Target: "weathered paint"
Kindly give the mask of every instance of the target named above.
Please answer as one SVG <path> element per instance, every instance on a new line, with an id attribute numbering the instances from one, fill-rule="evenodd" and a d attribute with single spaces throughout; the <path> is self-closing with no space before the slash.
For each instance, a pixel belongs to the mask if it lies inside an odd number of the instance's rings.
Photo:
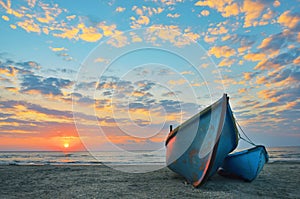
<path id="1" fill-rule="evenodd" d="M 258 175 L 263 168 L 265 163 L 268 161 L 268 155 L 266 150 L 264 146 L 256 146 L 256 147 L 228 155 L 225 159 L 219 173 L 220 174 L 227 177 L 237 177 L 242 179 L 246 181 L 253 181 Z"/>
<path id="2" fill-rule="evenodd" d="M 170 133 L 166 141 L 167 153 L 166 160 L 169 168 L 175 172 L 185 177 L 187 181 L 197 187 L 216 172 L 218 167 L 221 166 L 222 162 L 227 155 L 236 148 L 238 139 L 237 134 L 237 130 L 230 107 L 228 103 L 228 99 L 226 93 L 219 101 L 218 101 L 178 127 L 171 132 Z"/>

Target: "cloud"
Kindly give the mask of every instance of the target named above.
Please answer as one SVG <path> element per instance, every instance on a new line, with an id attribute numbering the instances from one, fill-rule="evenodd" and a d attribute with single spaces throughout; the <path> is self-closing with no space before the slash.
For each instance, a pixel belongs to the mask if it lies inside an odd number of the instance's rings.
<path id="1" fill-rule="evenodd" d="M 246 88 L 242 88 L 238 90 L 239 93 L 243 93 L 247 92 L 247 89 Z"/>
<path id="2" fill-rule="evenodd" d="M 41 68 L 40 64 L 36 63 L 38 62 L 32 61 L 27 61 L 25 62 L 19 62 L 15 63 L 16 65 L 24 69 L 30 70 L 34 69 L 39 70 Z"/>
<path id="3" fill-rule="evenodd" d="M 267 59 L 260 62 L 255 66 L 255 69 L 266 70 L 264 69 L 277 68 L 294 63 L 294 59 L 295 61 L 300 55 L 300 50 L 298 49 L 292 49 L 287 52 L 279 54 L 279 55 L 272 58 Z"/>
<path id="4" fill-rule="evenodd" d="M 300 15 L 293 14 L 289 11 L 285 11 L 283 14 L 282 13 L 278 19 L 278 23 L 280 23 L 282 25 L 291 29 L 295 28 L 298 24 L 299 26 L 300 19 Z"/>
<path id="5" fill-rule="evenodd" d="M 243 58 L 246 60 L 254 62 L 256 61 L 260 61 L 266 58 L 266 54 L 262 53 L 250 53 L 246 54 Z"/>
<path id="6" fill-rule="evenodd" d="M 227 17 L 234 16 L 238 15 L 240 11 L 240 9 L 237 3 L 233 3 L 233 1 L 231 0 L 221 0 L 217 1 L 209 0 L 202 0 L 195 3 L 195 6 L 206 6 L 215 9 L 222 14 L 223 17 Z"/>
<path id="7" fill-rule="evenodd" d="M 228 32 L 228 28 L 227 30 L 224 26 L 219 26 L 215 28 L 208 28 L 208 32 L 213 35 L 217 35 L 226 34 Z"/>
<path id="8" fill-rule="evenodd" d="M 265 7 L 265 5 L 259 1 L 245 0 L 243 4 L 242 10 L 245 14 L 244 28 L 245 27 L 249 27 L 258 25 L 258 22 L 256 21 L 255 20 L 260 17 Z"/>
<path id="9" fill-rule="evenodd" d="M 110 45 L 115 47 L 118 48 L 122 47 L 128 44 L 128 39 L 121 31 L 117 31 L 117 30 L 113 33 L 115 33 L 112 38 L 110 38 L 107 42 L 107 44 L 111 44 Z"/>
<path id="10" fill-rule="evenodd" d="M 236 62 L 234 61 L 236 60 L 232 59 L 225 58 L 217 65 L 221 67 L 224 66 L 230 67 Z"/>
<path id="11" fill-rule="evenodd" d="M 2 18 L 3 20 L 8 21 L 9 21 L 9 17 L 5 15 L 3 15 Z"/>
<path id="12" fill-rule="evenodd" d="M 32 19 L 30 19 L 20 22 L 18 22 L 17 25 L 22 28 L 28 32 L 33 32 L 40 33 L 41 31 L 41 29 L 39 25 L 35 23 Z"/>
<path id="13" fill-rule="evenodd" d="M 96 28 L 94 27 L 87 27 L 82 23 L 80 24 L 78 24 L 78 28 L 81 29 L 82 32 L 83 33 L 79 34 L 79 38 L 85 41 L 90 42 L 95 42 L 102 38 L 102 34 L 98 32 Z"/>
<path id="14" fill-rule="evenodd" d="M 2 74 L 8 77 L 14 77 L 16 76 L 18 71 L 15 67 L 11 66 L 4 66 L 0 65 L 0 74 Z"/>
<path id="15" fill-rule="evenodd" d="M 177 18 L 180 17 L 180 14 L 176 13 L 173 14 L 169 13 L 168 12 L 167 17 L 173 18 Z"/>
<path id="16" fill-rule="evenodd" d="M 67 88 L 69 88 L 73 83 L 73 82 L 69 80 L 56 78 L 52 77 L 48 77 L 46 78 L 44 77 L 31 74 L 27 74 L 22 77 L 21 87 L 20 92 L 27 93 L 31 94 L 34 93 L 40 94 L 48 96 L 63 96 L 63 94 L 62 89 Z"/>
<path id="17" fill-rule="evenodd" d="M 127 9 L 124 7 L 120 7 L 120 6 L 116 8 L 115 11 L 118 12 L 123 12 Z"/>
<path id="18" fill-rule="evenodd" d="M 233 3 L 231 4 L 226 6 L 223 11 L 222 16 L 225 17 L 236 16 L 240 13 L 241 9 L 239 5 L 237 4 L 239 3 Z"/>
<path id="19" fill-rule="evenodd" d="M 231 48 L 228 46 L 216 46 L 212 47 L 209 51 L 209 54 L 212 55 L 213 55 L 218 58 L 223 57 L 230 57 L 236 54 L 236 51 L 232 48 Z"/>
<path id="20" fill-rule="evenodd" d="M 184 79 L 179 79 L 177 80 L 170 80 L 169 79 L 168 84 L 173 85 L 182 85 L 187 83 L 188 82 Z"/>
<path id="21" fill-rule="evenodd" d="M 133 83 L 138 87 L 140 91 L 144 91 L 142 92 L 148 91 L 153 88 L 156 84 L 155 83 L 148 80 L 141 80 Z"/>
<path id="22" fill-rule="evenodd" d="M 66 51 L 67 49 L 63 47 L 49 47 L 53 52 Z"/>
<path id="23" fill-rule="evenodd" d="M 53 33 L 53 36 L 63 38 L 72 39 L 76 39 L 78 38 L 77 35 L 79 33 L 79 29 L 75 27 L 71 27 L 67 28 L 61 28 L 56 30 L 58 30 L 62 33 Z"/>
<path id="24" fill-rule="evenodd" d="M 249 81 L 250 80 L 259 74 L 259 72 L 244 72 L 243 74 L 244 80 Z"/>
<path id="25" fill-rule="evenodd" d="M 273 6 L 275 7 L 279 7 L 281 5 L 280 1 L 276 0 L 275 2 L 274 0 Z"/>
<path id="26" fill-rule="evenodd" d="M 145 16 L 141 15 L 143 16 L 139 16 L 137 19 L 134 17 L 129 18 L 132 20 L 132 25 L 130 27 L 134 29 L 137 28 L 141 28 L 143 24 L 144 25 L 148 25 L 150 21 L 149 17 Z"/>
<path id="27" fill-rule="evenodd" d="M 36 2 L 36 0 L 27 0 L 29 6 L 32 8 L 35 6 Z"/>
<path id="28" fill-rule="evenodd" d="M 186 75 L 193 75 L 195 74 L 191 71 L 184 71 L 179 74 Z"/>
<path id="29" fill-rule="evenodd" d="M 207 16 L 211 13 L 207 10 L 202 10 L 201 13 L 202 16 Z"/>
<path id="30" fill-rule="evenodd" d="M 217 37 L 209 37 L 207 34 L 204 38 L 204 41 L 207 43 L 214 43 L 217 39 Z"/>
<path id="31" fill-rule="evenodd" d="M 146 40 L 153 43 L 158 45 L 167 41 L 171 43 L 176 46 L 181 47 L 189 44 L 200 37 L 200 35 L 191 31 L 189 28 L 185 29 L 181 31 L 179 27 L 174 25 L 160 25 L 156 24 L 151 26 L 147 29 L 147 36 Z M 181 32 L 184 32 L 184 34 L 181 34 Z"/>
<path id="32" fill-rule="evenodd" d="M 11 2 L 12 1 L 8 0 L 7 1 L 6 5 L 3 1 L 0 1 L 0 5 L 5 9 L 7 14 L 10 14 L 15 16 L 16 17 L 20 18 L 24 16 L 21 12 L 18 11 L 11 8 Z"/>
<path id="33" fill-rule="evenodd" d="M 107 25 L 104 23 L 102 22 L 98 24 L 97 27 L 101 29 L 104 36 L 107 36 L 105 37 L 111 36 L 116 33 L 120 33 L 121 32 L 116 30 L 117 26 L 115 24 Z"/>
<path id="34" fill-rule="evenodd" d="M 285 68 L 283 67 L 271 72 L 264 76 L 257 77 L 257 83 L 260 84 L 264 84 L 270 87 L 271 86 L 277 86 L 282 88 L 283 87 L 287 85 L 290 85 L 297 84 L 297 83 L 300 79 L 300 71 L 296 69 Z"/>

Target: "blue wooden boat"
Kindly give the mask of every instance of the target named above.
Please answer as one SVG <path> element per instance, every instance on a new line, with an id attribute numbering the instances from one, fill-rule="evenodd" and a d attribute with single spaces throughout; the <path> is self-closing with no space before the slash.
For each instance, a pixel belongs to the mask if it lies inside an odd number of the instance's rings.
<path id="1" fill-rule="evenodd" d="M 217 170 L 222 164 L 225 157 L 237 147 L 238 139 L 238 131 L 235 122 L 229 103 L 229 98 L 225 93 L 222 98 L 213 104 L 191 118 L 170 132 L 166 140 L 166 150 L 167 148 L 166 160 L 167 166 L 173 171 L 185 177 L 185 179 L 195 187 L 197 187 L 205 182 L 210 177 L 215 174 Z"/>
<path id="2" fill-rule="evenodd" d="M 258 175 L 263 168 L 264 164 L 268 162 L 268 154 L 264 146 L 259 145 L 252 148 L 231 154 L 228 155 L 225 159 L 222 166 L 221 167 L 218 172 L 221 175 L 226 177 L 235 178 L 239 178 L 250 182 L 254 180 Z"/>

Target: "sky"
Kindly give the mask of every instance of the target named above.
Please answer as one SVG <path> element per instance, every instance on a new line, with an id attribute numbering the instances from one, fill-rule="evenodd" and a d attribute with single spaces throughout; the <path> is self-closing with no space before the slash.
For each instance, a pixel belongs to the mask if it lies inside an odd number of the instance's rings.
<path id="1" fill-rule="evenodd" d="M 163 148 L 170 124 L 177 126 L 227 93 L 230 98 L 230 104 L 236 119 L 250 138 L 256 143 L 268 146 L 294 146 L 300 144 L 300 67 L 300 1 L 260 0 L 203 0 L 197 1 L 171 0 L 120 1 L 114 0 L 66 1 L 0 0 L 0 150 L 112 150 L 116 148 L 130 150 L 159 150 Z"/>

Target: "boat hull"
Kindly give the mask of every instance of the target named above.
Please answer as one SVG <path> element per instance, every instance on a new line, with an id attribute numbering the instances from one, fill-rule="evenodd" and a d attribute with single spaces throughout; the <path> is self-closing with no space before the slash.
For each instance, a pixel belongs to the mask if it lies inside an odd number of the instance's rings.
<path id="1" fill-rule="evenodd" d="M 249 182 L 253 181 L 259 174 L 263 168 L 266 162 L 268 162 L 268 155 L 266 150 L 264 146 L 257 146 L 240 152 L 239 152 L 228 155 L 225 159 L 218 173 L 223 176 L 233 178 L 239 178 Z"/>
<path id="2" fill-rule="evenodd" d="M 223 161 L 228 154 L 236 148 L 238 140 L 237 134 L 237 130 L 226 93 L 220 100 L 209 107 L 175 129 L 170 133 L 167 139 L 166 144 L 167 151 L 166 160 L 168 167 L 173 171 L 185 177 L 185 179 L 196 187 L 202 184 L 210 177 L 216 173 L 217 169 L 221 166 Z"/>

